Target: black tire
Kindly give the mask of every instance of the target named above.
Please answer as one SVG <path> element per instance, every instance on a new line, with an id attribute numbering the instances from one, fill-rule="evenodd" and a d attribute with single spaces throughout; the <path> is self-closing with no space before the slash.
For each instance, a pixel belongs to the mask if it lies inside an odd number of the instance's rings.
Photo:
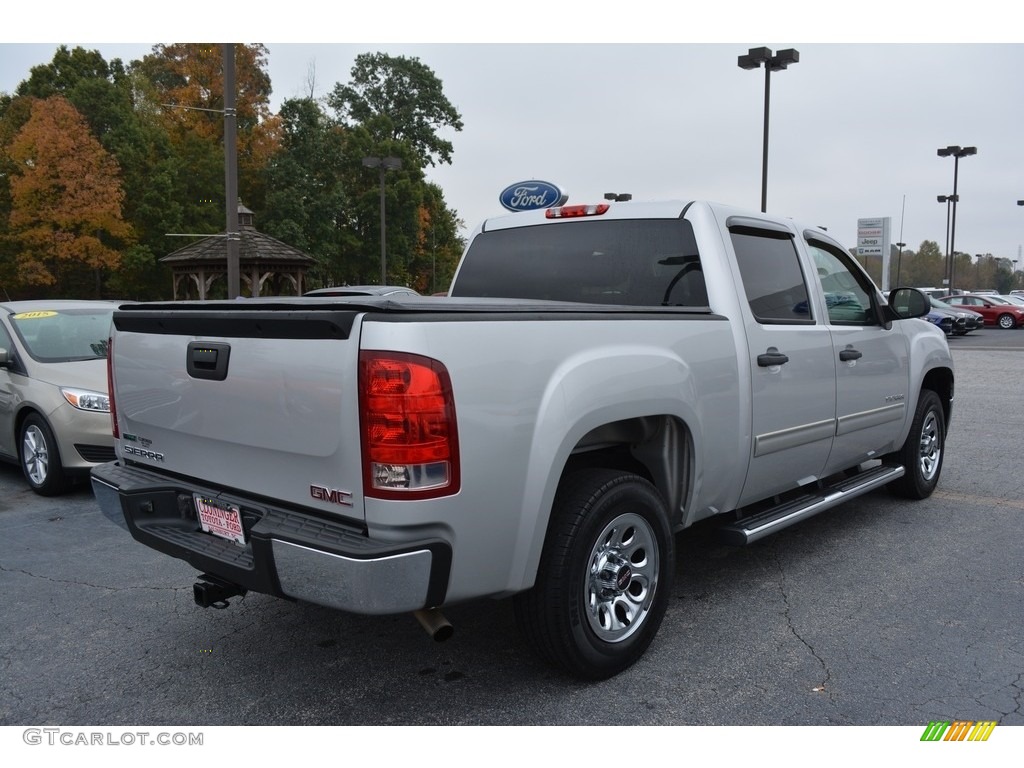
<path id="1" fill-rule="evenodd" d="M 51 496 L 58 495 L 66 491 L 69 485 L 69 478 L 62 465 L 56 441 L 48 424 L 40 415 L 33 413 L 26 417 L 22 423 L 19 433 L 19 448 L 20 464 L 24 475 L 32 490 L 43 496 Z"/>
<path id="2" fill-rule="evenodd" d="M 531 646 L 542 658 L 577 677 L 593 680 L 607 679 L 632 665 L 645 652 L 658 630 L 668 603 L 675 569 L 674 541 L 663 499 L 651 484 L 635 474 L 612 470 L 592 469 L 576 472 L 564 479 L 556 497 L 534 588 L 514 597 L 516 621 Z"/>
<path id="3" fill-rule="evenodd" d="M 1011 314 L 1000 314 L 997 320 L 998 326 L 1003 329 L 1013 329 L 1016 325 L 1016 320 Z"/>
<path id="4" fill-rule="evenodd" d="M 945 412 L 938 396 L 933 390 L 923 389 L 920 395 L 910 431 L 901 449 L 892 455 L 895 462 L 904 466 L 906 470 L 904 476 L 889 484 L 889 488 L 895 495 L 918 500 L 926 498 L 934 491 L 941 473 L 946 432 L 945 425 Z"/>

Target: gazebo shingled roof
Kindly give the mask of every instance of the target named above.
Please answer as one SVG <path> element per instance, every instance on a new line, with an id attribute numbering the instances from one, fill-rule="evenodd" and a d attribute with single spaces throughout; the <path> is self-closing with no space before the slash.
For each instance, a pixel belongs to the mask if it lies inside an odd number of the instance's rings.
<path id="1" fill-rule="evenodd" d="M 238 207 L 240 240 L 239 247 L 239 267 L 240 277 L 252 296 L 259 296 L 265 283 L 269 280 L 278 285 L 289 284 L 297 295 L 302 295 L 306 271 L 316 262 L 313 257 L 300 250 L 256 230 L 253 225 L 253 212 L 240 203 Z M 173 297 L 177 300 L 182 280 L 190 280 L 196 286 L 199 300 L 205 300 L 213 283 L 219 278 L 227 279 L 227 242 L 223 231 L 220 235 L 207 237 L 164 256 L 158 260 L 171 266 L 173 274 Z M 275 293 L 284 293 L 278 289 Z"/>

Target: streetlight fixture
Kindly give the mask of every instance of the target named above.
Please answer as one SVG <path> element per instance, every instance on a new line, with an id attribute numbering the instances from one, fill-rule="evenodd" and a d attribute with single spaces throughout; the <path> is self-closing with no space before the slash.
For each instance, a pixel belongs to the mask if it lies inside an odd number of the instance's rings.
<path id="1" fill-rule="evenodd" d="M 954 195 L 939 195 L 936 200 L 940 203 L 945 203 L 947 207 L 947 218 L 945 234 L 945 251 L 944 255 L 946 261 L 944 282 L 947 288 L 952 288 L 950 277 L 950 229 L 951 205 L 954 201 Z"/>
<path id="2" fill-rule="evenodd" d="M 362 165 L 369 168 L 379 168 L 381 234 L 380 239 L 381 259 L 381 285 L 387 285 L 386 270 L 386 223 L 385 200 L 385 174 L 387 170 L 396 170 L 402 167 L 401 159 L 389 156 L 390 157 L 362 157 Z"/>
<path id="3" fill-rule="evenodd" d="M 896 287 L 899 287 L 900 283 L 900 278 L 902 255 L 902 251 L 906 244 L 907 243 L 901 242 L 896 243 L 899 250 L 898 253 L 897 274 L 896 279 Z"/>
<path id="4" fill-rule="evenodd" d="M 770 97 L 770 75 L 772 71 L 784 70 L 791 64 L 799 63 L 799 52 L 794 49 L 784 49 L 773 55 L 771 49 L 766 47 L 750 48 L 748 54 L 738 56 L 738 67 L 747 70 L 756 69 L 764 65 L 765 71 L 765 86 L 762 177 L 761 213 L 766 212 L 767 181 Z"/>
<path id="5" fill-rule="evenodd" d="M 958 168 L 959 158 L 975 155 L 977 151 L 977 147 L 961 147 L 957 145 L 951 145 L 937 150 L 937 155 L 941 157 L 954 156 L 954 180 L 952 200 L 952 221 L 949 238 L 950 255 L 948 269 L 949 288 L 952 292 L 954 280 L 956 211 L 958 199 L 957 189 L 958 177 Z"/>

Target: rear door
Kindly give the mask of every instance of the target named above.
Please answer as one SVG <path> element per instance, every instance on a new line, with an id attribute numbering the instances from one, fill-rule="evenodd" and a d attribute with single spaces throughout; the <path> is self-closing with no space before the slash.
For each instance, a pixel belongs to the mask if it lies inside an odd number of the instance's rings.
<path id="1" fill-rule="evenodd" d="M 836 365 L 828 326 L 816 316 L 793 232 L 783 226 L 755 218 L 731 217 L 727 224 L 749 310 L 744 319 L 748 348 L 752 410 L 750 463 L 740 501 L 741 505 L 793 488 L 797 484 L 820 478 L 832 446 L 836 420 Z"/>

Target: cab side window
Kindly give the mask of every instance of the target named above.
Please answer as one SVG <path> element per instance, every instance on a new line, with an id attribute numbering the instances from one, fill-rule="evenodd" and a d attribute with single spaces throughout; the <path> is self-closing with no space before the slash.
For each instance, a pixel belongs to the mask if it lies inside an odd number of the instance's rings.
<path id="1" fill-rule="evenodd" d="M 8 354 L 8 363 L 5 369 L 8 370 L 18 371 L 20 366 L 16 354 L 16 349 L 9 334 L 3 324 L 0 322 L 0 349 L 6 350 Z"/>
<path id="2" fill-rule="evenodd" d="M 13 354 L 15 350 L 10 337 L 5 327 L 0 322 L 0 348 L 8 350 L 9 354 Z"/>
<path id="3" fill-rule="evenodd" d="M 814 322 L 805 281 L 792 233 L 745 226 L 729 226 L 730 235 L 748 302 L 755 319 L 761 324 L 810 324 Z"/>
<path id="4" fill-rule="evenodd" d="M 850 256 L 831 245 L 820 241 L 808 240 L 807 245 L 814 262 L 819 280 L 825 297 L 827 310 L 830 323 L 836 325 L 849 325 L 866 326 L 878 324 L 878 320 L 873 304 L 874 291 L 872 287 L 864 284 L 865 279 L 862 273 L 854 267 Z"/>

